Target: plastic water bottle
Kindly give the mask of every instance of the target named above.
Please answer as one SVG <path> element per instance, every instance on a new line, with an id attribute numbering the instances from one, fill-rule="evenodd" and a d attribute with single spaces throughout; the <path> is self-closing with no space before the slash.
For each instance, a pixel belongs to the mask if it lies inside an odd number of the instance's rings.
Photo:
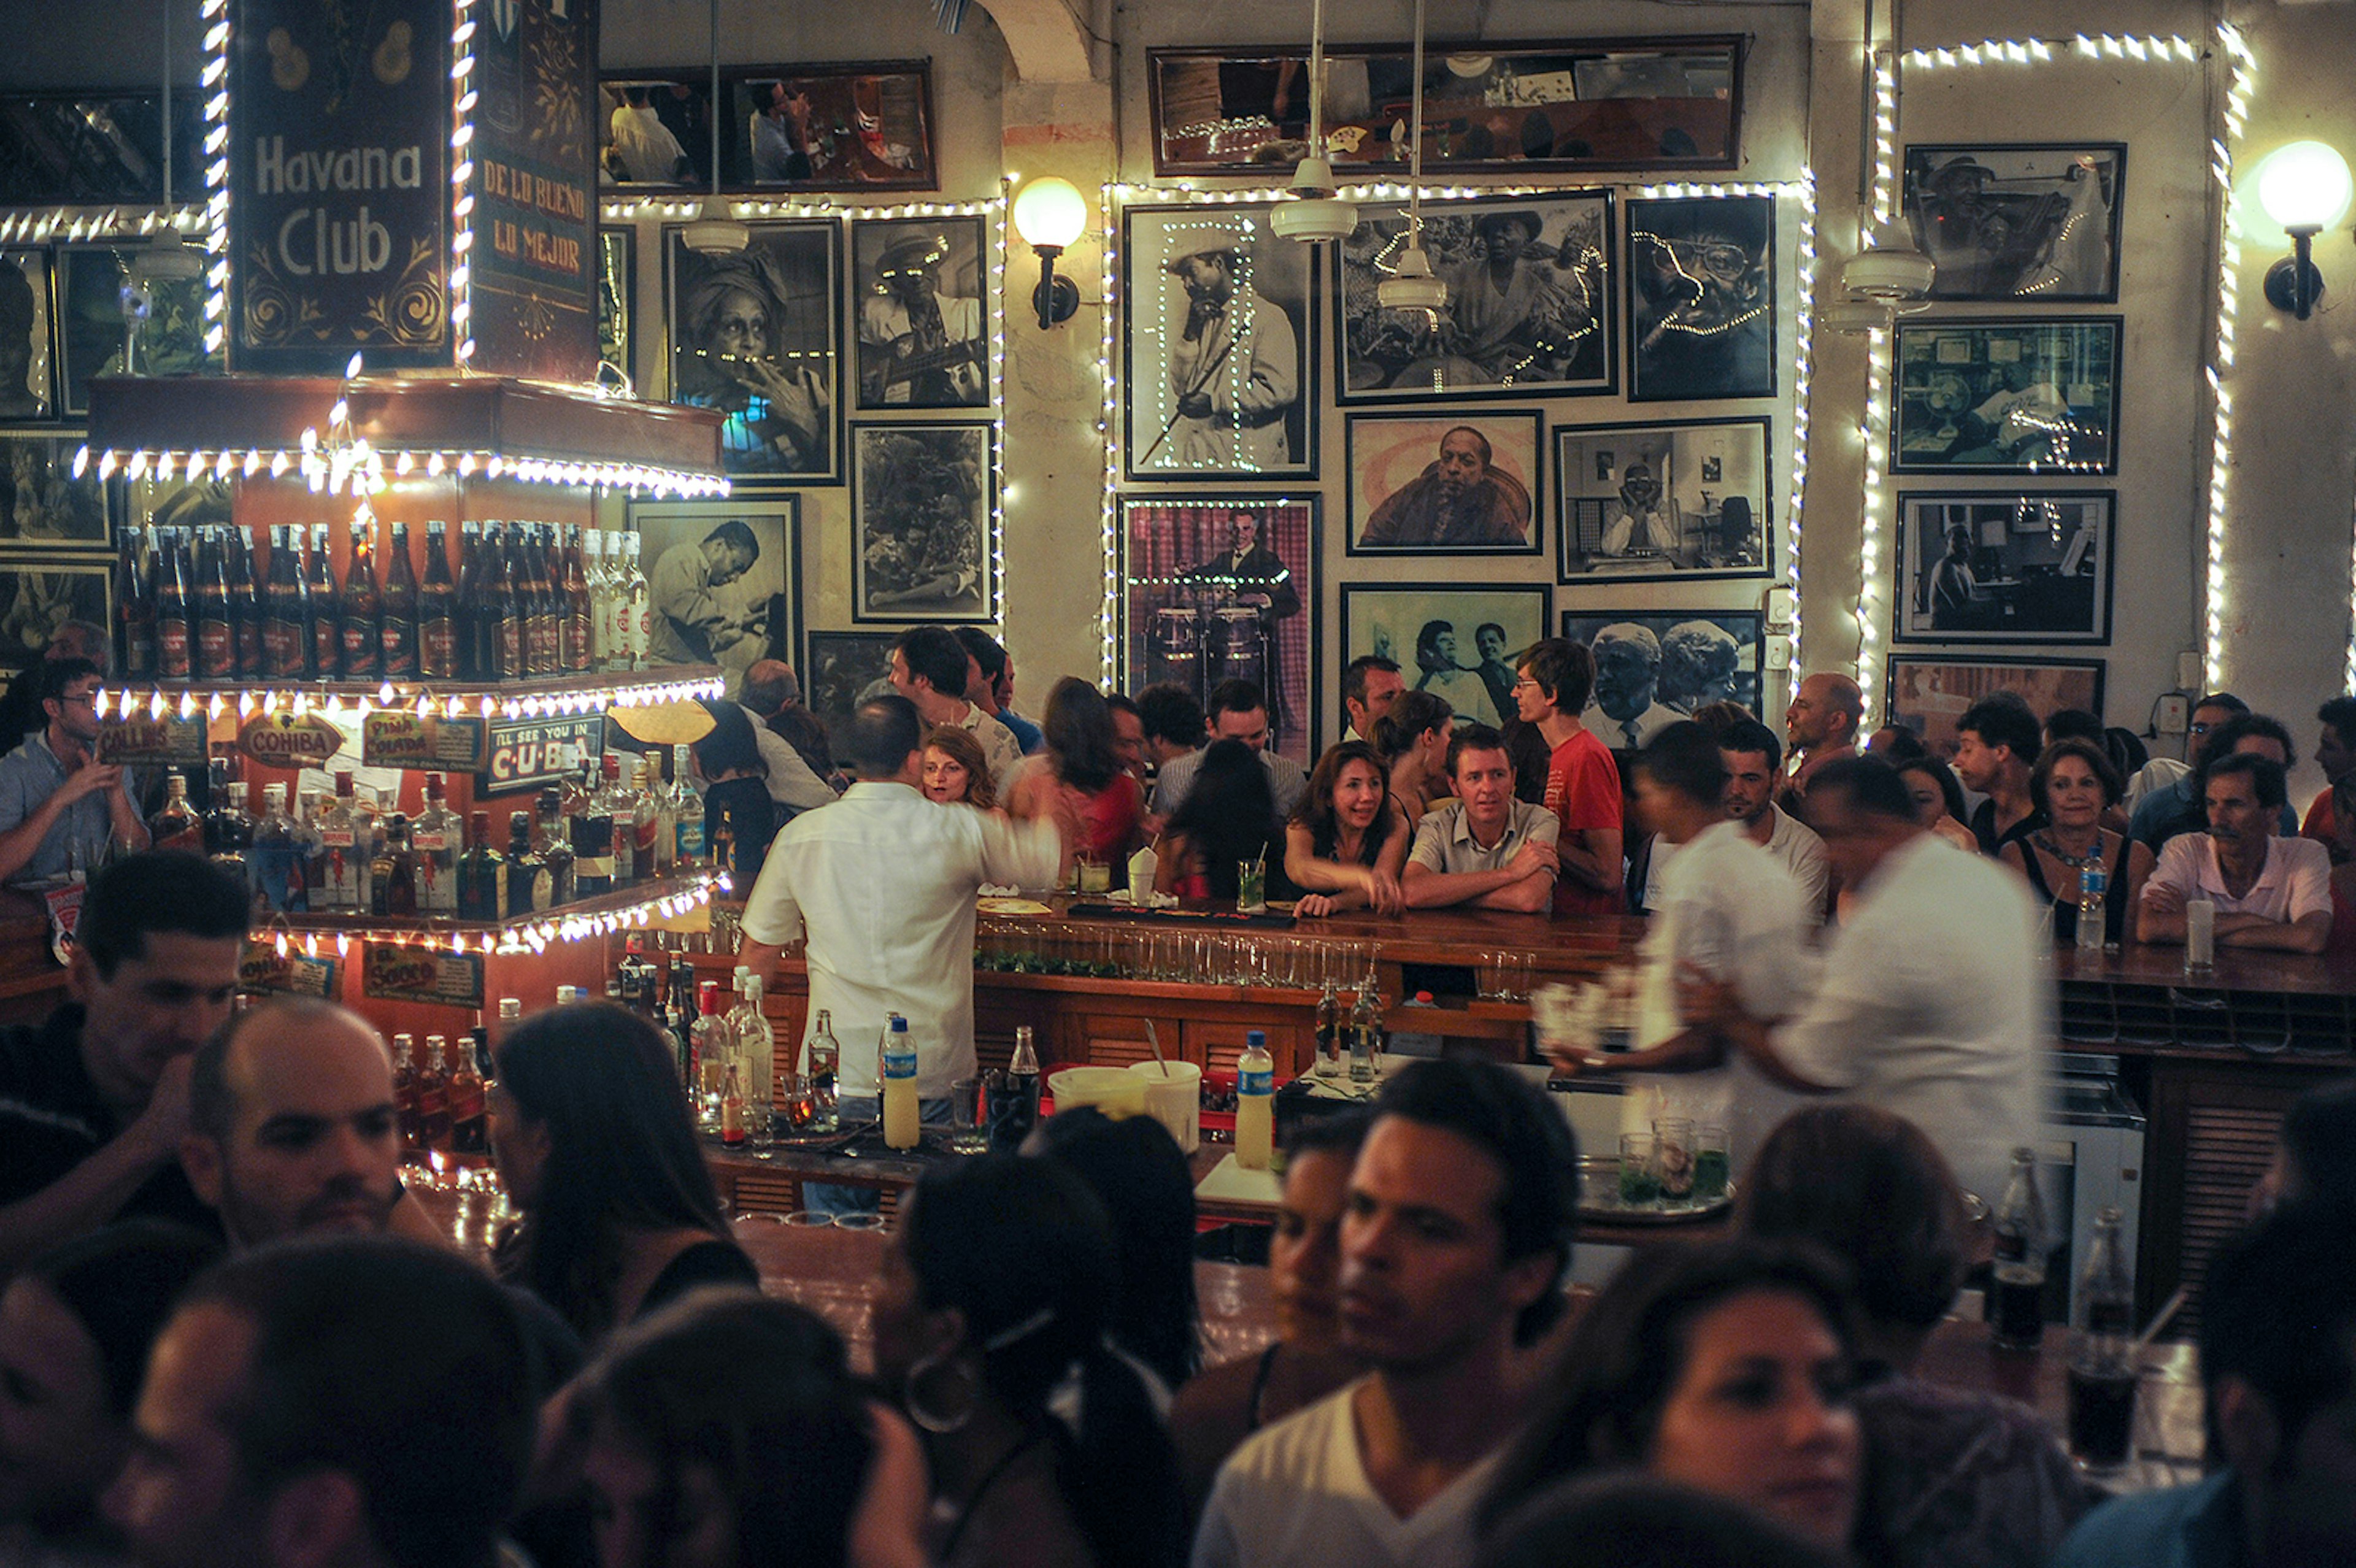
<path id="1" fill-rule="evenodd" d="M 1248 1030 L 1246 1048 L 1237 1061 L 1237 1163 L 1245 1169 L 1262 1170 L 1270 1168 L 1273 1144 L 1273 1070 L 1263 1030 Z"/>
<path id="2" fill-rule="evenodd" d="M 915 1148 L 920 1140 L 920 1118 L 917 1090 L 917 1053 L 905 1018 L 895 1013 L 890 1015 L 881 1045 L 882 1110 L 884 1142 L 892 1149 Z"/>
<path id="3" fill-rule="evenodd" d="M 2105 945 L 2107 875 L 2105 869 L 2097 861 L 2081 869 L 2076 926 L 2076 946 L 2083 950 L 2099 950 Z"/>

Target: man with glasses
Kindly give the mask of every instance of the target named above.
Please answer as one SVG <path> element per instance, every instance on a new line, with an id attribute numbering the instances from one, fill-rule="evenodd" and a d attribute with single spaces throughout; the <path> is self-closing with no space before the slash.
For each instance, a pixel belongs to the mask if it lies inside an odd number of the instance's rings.
<path id="1" fill-rule="evenodd" d="M 75 658 L 45 664 L 39 671 L 41 707 L 47 723 L 0 759 L 0 881 L 64 876 L 71 868 L 77 848 L 89 863 L 112 842 L 134 850 L 148 847 L 149 834 L 133 801 L 137 785 L 130 769 L 99 763 L 94 750 L 100 730 L 94 702 L 102 683 L 101 668 L 91 660 Z"/>

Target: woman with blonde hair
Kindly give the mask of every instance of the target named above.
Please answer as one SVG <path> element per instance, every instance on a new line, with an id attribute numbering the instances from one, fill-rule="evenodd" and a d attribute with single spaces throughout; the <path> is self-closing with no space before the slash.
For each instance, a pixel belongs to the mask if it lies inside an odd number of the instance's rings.
<path id="1" fill-rule="evenodd" d="M 998 808 L 988 760 L 980 745 L 971 732 L 955 724 L 931 726 L 926 735 L 923 755 L 923 792 L 927 798 L 942 804 L 965 804 L 985 811 Z"/>

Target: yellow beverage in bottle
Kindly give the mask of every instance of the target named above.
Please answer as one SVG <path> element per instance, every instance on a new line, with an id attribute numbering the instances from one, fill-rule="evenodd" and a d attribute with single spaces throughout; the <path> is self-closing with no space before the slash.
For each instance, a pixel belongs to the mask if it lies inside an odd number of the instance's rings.
<path id="1" fill-rule="evenodd" d="M 884 1142 L 892 1149 L 911 1149 L 920 1142 L 920 1118 L 916 1081 L 917 1061 L 916 1047 L 908 1032 L 906 1019 L 896 1013 L 889 1016 L 881 1051 L 882 1114 Z"/>
<path id="2" fill-rule="evenodd" d="M 1236 1159 L 1245 1169 L 1261 1170 L 1270 1168 L 1273 1147 L 1273 1062 L 1267 1050 L 1263 1031 L 1252 1030 L 1248 1033 L 1246 1050 L 1238 1059 L 1236 1136 Z"/>

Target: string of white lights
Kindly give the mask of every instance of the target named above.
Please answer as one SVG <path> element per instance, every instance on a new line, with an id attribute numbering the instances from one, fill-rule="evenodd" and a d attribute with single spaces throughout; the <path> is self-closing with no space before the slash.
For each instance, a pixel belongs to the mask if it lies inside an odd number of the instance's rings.
<path id="1" fill-rule="evenodd" d="M 1879 642 L 1884 617 L 1879 604 L 1883 530 L 1888 527 L 1888 499 L 1884 479 L 1889 463 L 1890 411 L 1884 405 L 1891 374 L 1892 331 L 1878 328 L 1869 332 L 1866 411 L 1859 428 L 1864 452 L 1859 552 L 1859 592 L 1856 614 L 1858 638 L 1855 673 L 1866 725 L 1877 721 L 1875 697 L 1880 676 Z M 1898 189 L 1896 141 L 1898 105 L 1896 68 L 1889 53 L 1875 53 L 1867 63 L 1874 77 L 1875 116 L 1873 172 L 1867 208 L 1871 219 L 1861 237 L 1861 250 L 1877 248 L 1879 229 L 1895 222 Z M 1799 662 L 1795 656 L 1794 676 L 1798 678 Z"/>
<path id="2" fill-rule="evenodd" d="M 1122 581 L 1118 512 L 1118 487 L 1121 459 L 1120 387 L 1114 367 L 1115 322 L 1124 307 L 1119 290 L 1120 256 L 1117 226 L 1111 219 L 1115 192 L 1130 187 L 1108 183 L 1101 188 L 1098 214 L 1102 226 L 1102 300 L 1099 349 L 1097 368 L 1104 397 L 1098 426 L 1105 463 L 1100 516 L 1100 544 L 1103 564 L 1099 626 L 1102 686 L 1110 690 L 1119 688 L 1119 632 Z"/>
<path id="3" fill-rule="evenodd" d="M 911 202 L 884 205 L 850 205 L 813 200 L 746 198 L 729 200 L 731 215 L 739 219 L 820 219 L 839 216 L 876 221 L 951 216 L 984 216 L 1006 205 L 1004 195 L 990 199 L 960 202 Z M 601 210 L 605 221 L 621 222 L 690 220 L 700 215 L 704 199 L 684 201 L 649 197 L 604 202 Z"/>
<path id="4" fill-rule="evenodd" d="M 1005 522 L 1007 506 L 1014 499 L 1007 477 L 1005 409 L 1005 363 L 1009 304 L 1006 295 L 1012 177 L 1001 176 L 1001 191 L 989 225 L 990 252 L 987 263 L 991 281 L 989 293 L 996 306 L 986 326 L 990 336 L 987 395 L 996 426 L 991 443 L 994 479 L 988 542 L 996 596 L 998 629 L 1003 641 L 1006 600 Z"/>
<path id="5" fill-rule="evenodd" d="M 0 244 L 41 243 L 57 238 L 70 242 L 152 236 L 166 227 L 183 235 L 196 234 L 206 227 L 206 208 L 175 204 L 174 208 L 94 208 L 83 206 L 61 206 L 47 209 L 17 208 L 0 211 Z"/>
<path id="6" fill-rule="evenodd" d="M 438 716 L 518 719 L 555 718 L 720 697 L 725 685 L 718 677 L 688 679 L 655 679 L 617 687 L 523 691 L 502 696 L 474 690 L 450 692 L 407 681 L 381 683 L 373 693 L 324 682 L 308 686 L 215 687 L 200 683 L 171 688 L 102 689 L 93 699 L 95 714 L 135 718 L 143 709 L 151 720 L 166 717 L 222 719 L 233 709 L 241 719 L 284 709 L 298 719 L 314 711 L 332 717 L 349 712 L 362 718 L 375 711 L 411 711 L 423 718 Z"/>
<path id="7" fill-rule="evenodd" d="M 207 273 L 205 347 L 209 355 L 223 353 L 228 324 L 228 294 L 231 260 L 229 228 L 230 164 L 228 75 L 231 30 L 228 0 L 203 0 L 200 18 L 207 26 L 201 43 L 205 61 L 200 77 L 207 130 L 203 143 L 207 187 L 205 250 L 210 259 Z"/>
<path id="8" fill-rule="evenodd" d="M 1792 409 L 1792 438 L 1786 511 L 1786 576 L 1792 598 L 1787 679 L 1794 691 L 1803 667 L 1804 616 L 1800 595 L 1804 531 L 1803 528 L 1811 427 L 1811 387 L 1813 375 L 1814 300 L 1818 265 L 1815 182 L 1812 168 L 1804 171 L 1797 197 L 1801 205 L 1794 322 L 1794 394 Z"/>
<path id="9" fill-rule="evenodd" d="M 387 471 L 395 476 L 455 475 L 566 485 L 592 485 L 631 493 L 689 497 L 723 496 L 730 493 L 729 481 L 716 476 L 644 464 L 513 456 L 485 449 L 372 449 L 357 473 L 366 472 L 372 488 L 382 488 Z M 305 453 L 299 448 L 230 448 L 219 451 L 95 450 L 86 445 L 76 451 L 72 471 L 78 478 L 94 464 L 101 480 L 121 472 L 132 481 L 151 475 L 164 481 L 177 474 L 226 480 L 233 475 L 281 477 L 302 469 Z"/>
<path id="10" fill-rule="evenodd" d="M 2205 559 L 2203 605 L 2204 682 L 2211 691 L 2223 688 L 2224 620 L 2227 599 L 2224 566 L 2233 408 L 2227 382 L 2234 357 L 2243 232 L 2239 197 L 2233 178 L 2256 77 L 2256 60 L 2239 30 L 2230 23 L 2220 22 L 2217 37 L 2229 65 L 2220 134 L 2211 140 L 2212 173 L 2222 187 L 2219 283 L 2213 354 L 2205 373 L 2213 397 L 2212 433 L 2204 537 Z M 2351 642 L 2348 663 L 2349 687 L 2356 690 L 2356 642 Z M 2351 564 L 2351 614 L 2356 614 L 2356 564 Z"/>
<path id="11" fill-rule="evenodd" d="M 380 944 L 447 952 L 453 955 L 538 953 L 555 944 L 605 937 L 626 930 L 649 928 L 658 919 L 669 921 L 711 902 L 715 895 L 733 890 L 733 880 L 724 872 L 696 872 L 691 885 L 629 905 L 595 912 L 553 912 L 540 918 L 506 923 L 490 931 L 444 931 L 412 928 L 343 927 L 333 931 L 298 930 L 280 923 L 252 930 L 249 940 L 273 948 L 282 959 L 297 954 L 316 961 L 330 949 L 339 957 L 348 957 L 355 945 Z"/>
<path id="12" fill-rule="evenodd" d="M 476 350 L 471 330 L 471 251 L 474 237 L 470 216 L 476 202 L 472 181 L 477 167 L 470 150 L 474 133 L 471 114 L 478 97 L 470 79 L 475 61 L 470 43 L 477 26 L 471 14 L 474 0 L 454 0 L 451 80 L 453 91 L 451 144 L 452 222 L 447 293 L 456 362 L 463 368 Z"/>

